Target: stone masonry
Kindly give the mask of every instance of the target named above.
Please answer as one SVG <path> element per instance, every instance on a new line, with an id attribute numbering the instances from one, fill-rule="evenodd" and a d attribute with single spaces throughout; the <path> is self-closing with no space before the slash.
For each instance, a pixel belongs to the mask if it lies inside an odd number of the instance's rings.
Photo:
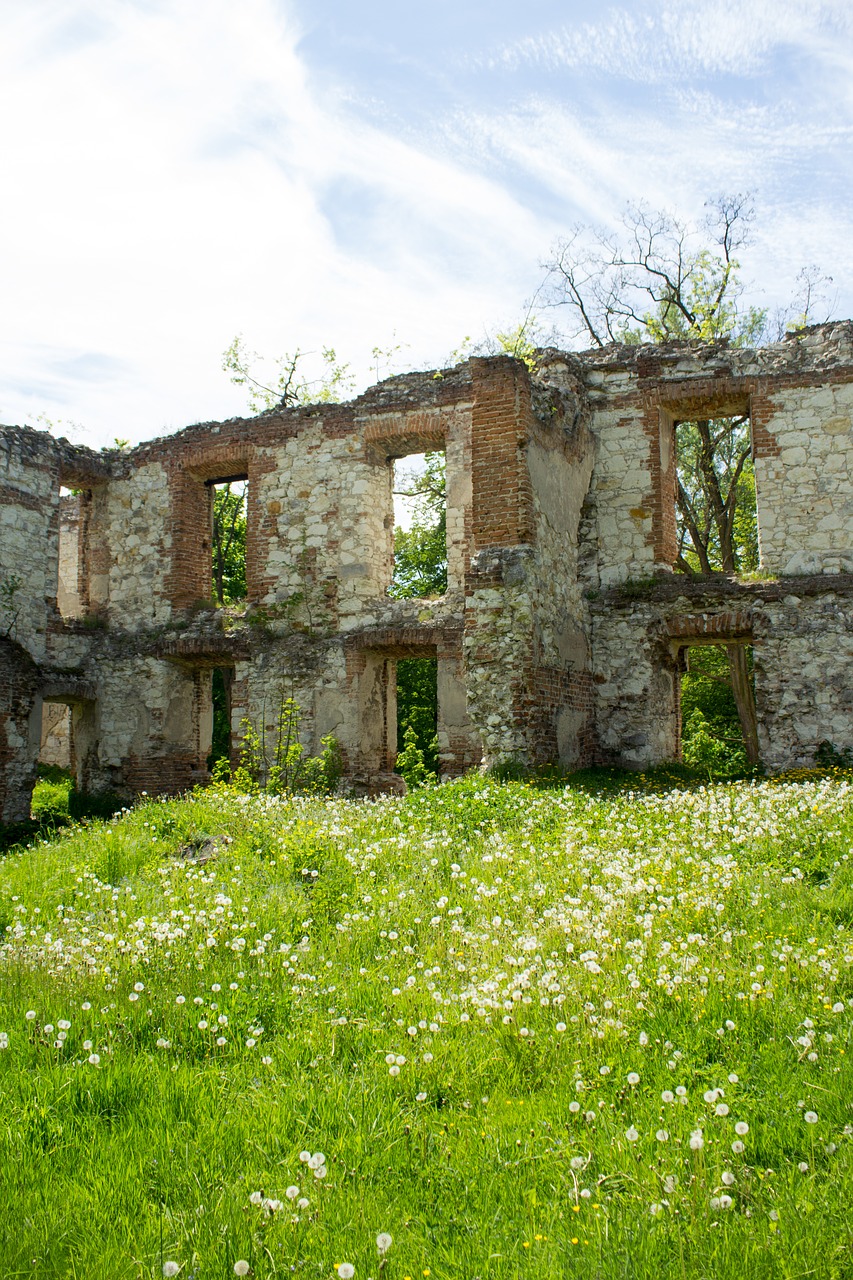
<path id="1" fill-rule="evenodd" d="M 453 369 L 391 378 L 347 404 L 308 406 L 190 428 L 127 451 L 93 452 L 29 428 L 0 427 L 0 822 L 26 818 L 39 758 L 72 764 L 83 789 L 171 794 L 205 781 L 212 726 L 211 676 L 216 667 L 230 670 L 234 747 L 244 715 L 270 734 L 282 696 L 300 703 L 305 745 L 315 751 L 323 734 L 337 735 L 350 782 L 369 790 L 390 786 L 396 748 L 396 662 L 415 655 L 438 661 L 440 759 L 445 776 L 508 759 L 573 766 L 603 761 L 643 768 L 680 754 L 679 683 L 686 650 L 696 644 L 752 644 L 762 757 L 770 771 L 811 763 L 820 742 L 853 747 L 853 322 L 813 327 L 759 351 L 712 345 L 617 346 L 580 354 L 543 350 L 534 373 L 510 357 L 474 358 Z M 756 473 L 762 580 L 690 579 L 675 573 L 675 426 L 690 417 L 749 413 Z M 392 460 L 428 450 L 444 450 L 447 467 L 448 590 L 440 599 L 392 600 L 387 593 L 393 570 Z M 247 600 L 244 610 L 218 610 L 210 603 L 212 484 L 237 477 L 248 479 Z"/>

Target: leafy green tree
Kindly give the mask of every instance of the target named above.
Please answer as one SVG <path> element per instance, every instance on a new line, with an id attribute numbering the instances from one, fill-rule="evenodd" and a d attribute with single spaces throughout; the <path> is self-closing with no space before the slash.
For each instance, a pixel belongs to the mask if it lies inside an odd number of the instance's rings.
<path id="1" fill-rule="evenodd" d="M 412 520 L 408 529 L 397 526 L 394 536 L 394 574 L 389 593 L 394 598 L 425 597 L 444 594 L 447 589 L 446 507 L 446 480 L 445 459 L 442 453 L 433 452 L 425 455 L 424 470 L 406 475 L 394 493 L 410 499 Z"/>
<path id="2" fill-rule="evenodd" d="M 214 488 L 213 503 L 212 560 L 214 598 L 220 606 L 246 599 L 246 482 L 228 482 Z"/>
<path id="3" fill-rule="evenodd" d="M 340 363 L 334 348 L 325 346 L 320 353 L 321 367 L 316 377 L 310 378 L 305 375 L 305 363 L 313 354 L 298 349 L 293 353 L 286 353 L 267 363 L 272 366 L 269 373 L 264 373 L 262 358 L 246 347 L 242 335 L 237 335 L 223 354 L 222 367 L 233 383 L 246 388 L 251 410 L 258 413 L 304 404 L 337 402 L 354 388 L 354 378 L 349 365 Z M 378 359 L 383 353 L 375 349 L 374 356 Z"/>

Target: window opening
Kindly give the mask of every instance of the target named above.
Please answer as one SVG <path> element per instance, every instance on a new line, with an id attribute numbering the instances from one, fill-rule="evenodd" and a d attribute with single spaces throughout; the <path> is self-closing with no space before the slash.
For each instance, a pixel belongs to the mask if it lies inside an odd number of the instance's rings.
<path id="1" fill-rule="evenodd" d="M 437 658 L 399 658 L 396 665 L 397 719 L 397 751 L 402 754 L 411 742 L 422 754 L 426 772 L 437 780 L 439 773 L 438 742 L 437 736 L 438 716 Z M 398 762 L 397 772 L 401 772 Z"/>
<path id="2" fill-rule="evenodd" d="M 59 492 L 58 573 L 56 600 L 60 617 L 68 620 L 85 616 L 88 606 L 88 565 L 87 561 L 88 539 L 87 523 L 91 506 L 91 491 L 61 486 Z"/>
<path id="3" fill-rule="evenodd" d="M 248 481 L 246 475 L 208 482 L 213 494 L 212 531 L 212 593 L 215 603 L 220 606 L 244 601 L 247 594 L 246 575 L 247 520 Z"/>
<path id="4" fill-rule="evenodd" d="M 441 596 L 447 592 L 447 522 L 445 453 L 436 451 L 406 456 L 393 462 L 394 531 L 394 566 L 389 595 L 396 598 Z"/>
<path id="5" fill-rule="evenodd" d="M 714 777 L 729 777 L 743 774 L 759 763 L 756 716 L 753 683 L 753 650 L 751 645 L 741 643 L 725 645 L 704 644 L 692 646 L 685 651 L 686 671 L 681 680 L 681 745 L 683 762 Z"/>
<path id="6" fill-rule="evenodd" d="M 748 413 L 732 416 L 708 417 L 682 421 L 675 425 L 675 440 L 677 469 L 676 502 L 677 555 L 674 568 L 688 574 L 745 573 L 758 569 L 758 549 L 755 480 Z"/>

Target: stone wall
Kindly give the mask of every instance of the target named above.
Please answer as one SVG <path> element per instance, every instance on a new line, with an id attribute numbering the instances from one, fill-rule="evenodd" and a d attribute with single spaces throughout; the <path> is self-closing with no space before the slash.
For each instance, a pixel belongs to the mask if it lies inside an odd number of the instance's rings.
<path id="1" fill-rule="evenodd" d="M 853 551 L 853 324 L 817 326 L 759 351 L 680 344 L 614 347 L 585 353 L 541 352 L 535 376 L 511 357 L 475 358 L 454 369 L 388 379 L 349 404 L 309 406 L 194 427 L 129 450 L 92 453 L 28 428 L 0 428 L 0 669 L 0 821 L 25 813 L 39 750 L 42 702 L 72 707 L 70 755 L 82 786 L 123 791 L 176 791 L 204 780 L 211 733 L 211 671 L 220 666 L 231 671 L 233 733 L 247 715 L 272 743 L 280 699 L 293 696 L 302 708 L 302 740 L 312 752 L 329 731 L 340 739 L 349 777 L 368 790 L 392 783 L 397 663 L 402 657 L 432 657 L 438 666 L 440 758 L 445 775 L 507 759 L 575 765 L 605 760 L 643 767 L 679 754 L 679 681 L 684 649 L 706 627 L 705 642 L 753 643 L 762 752 L 771 770 L 811 761 L 821 740 L 853 746 L 850 587 Z M 728 579 L 695 584 L 674 575 L 676 424 L 697 415 L 748 413 L 753 431 L 762 569 L 781 580 L 747 586 Z M 393 568 L 393 460 L 429 450 L 444 450 L 447 467 L 448 591 L 440 599 L 399 601 L 386 595 Z M 247 608 L 218 611 L 210 604 L 212 486 L 238 476 L 248 480 Z"/>

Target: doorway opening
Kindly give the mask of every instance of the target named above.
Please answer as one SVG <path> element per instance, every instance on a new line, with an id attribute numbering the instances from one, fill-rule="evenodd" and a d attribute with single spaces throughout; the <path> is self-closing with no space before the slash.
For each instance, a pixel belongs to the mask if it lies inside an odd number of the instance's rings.
<path id="1" fill-rule="evenodd" d="M 396 664 L 397 752 L 402 754 L 411 742 L 422 754 L 424 766 L 428 775 L 437 780 L 440 772 L 438 736 L 438 665 L 436 657 L 399 658 Z"/>
<path id="2" fill-rule="evenodd" d="M 752 645 L 748 643 L 711 644 L 701 643 L 682 649 L 684 672 L 681 681 L 680 701 L 681 723 L 681 755 L 685 764 L 716 777 L 734 777 L 748 772 L 760 764 L 754 691 L 754 662 Z"/>
<path id="3" fill-rule="evenodd" d="M 216 667 L 211 672 L 212 727 L 211 748 L 207 760 L 207 767 L 212 773 L 218 761 L 222 760 L 230 767 L 232 751 L 232 688 L 234 677 L 234 667 Z"/>

